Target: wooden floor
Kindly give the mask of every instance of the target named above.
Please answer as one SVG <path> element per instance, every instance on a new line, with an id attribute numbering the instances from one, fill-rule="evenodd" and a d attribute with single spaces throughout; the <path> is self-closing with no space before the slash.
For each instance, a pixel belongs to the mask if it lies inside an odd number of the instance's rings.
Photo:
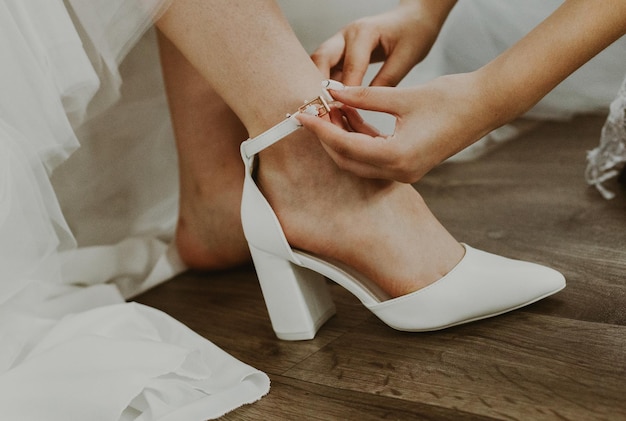
<path id="1" fill-rule="evenodd" d="M 440 220 L 461 241 L 488 251 L 546 264 L 563 272 L 569 282 L 566 289 L 554 296 L 512 313 L 435 333 L 410 334 L 393 331 L 369 313 L 346 290 L 332 286 L 338 312 L 311 341 L 290 343 L 278 340 L 273 334 L 252 267 L 220 273 L 187 273 L 139 297 L 137 301 L 162 309 L 234 356 L 268 374 L 273 382 L 270 393 L 257 403 L 237 409 L 223 418 L 229 420 L 408 420 L 412 419 L 445 420 L 485 419 L 524 420 L 626 420 L 626 194 L 622 191 L 613 201 L 607 201 L 584 182 L 585 152 L 596 146 L 603 117 L 581 117 L 570 123 L 548 123 L 475 162 L 441 166 L 416 185 Z"/>

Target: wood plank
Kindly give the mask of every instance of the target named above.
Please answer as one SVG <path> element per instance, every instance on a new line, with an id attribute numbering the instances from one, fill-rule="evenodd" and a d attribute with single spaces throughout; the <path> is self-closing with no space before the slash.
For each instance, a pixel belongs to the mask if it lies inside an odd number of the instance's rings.
<path id="1" fill-rule="evenodd" d="M 626 385 L 626 328 L 517 312 L 508 315 L 435 333 L 407 334 L 396 332 L 373 320 L 342 336 L 289 371 L 285 375 L 316 384 L 369 393 L 502 419 L 626 419 L 626 401 L 622 398 Z"/>
<path id="2" fill-rule="evenodd" d="M 445 420 L 468 421 L 493 420 L 493 418 L 485 417 L 470 413 L 413 402 L 409 402 L 392 397 L 351 391 L 305 382 L 282 376 L 271 376 L 272 382 L 272 393 L 253 405 L 244 406 L 222 417 L 223 420 L 317 420 L 323 421 L 334 420 L 357 420 L 362 421 L 387 420 Z"/>

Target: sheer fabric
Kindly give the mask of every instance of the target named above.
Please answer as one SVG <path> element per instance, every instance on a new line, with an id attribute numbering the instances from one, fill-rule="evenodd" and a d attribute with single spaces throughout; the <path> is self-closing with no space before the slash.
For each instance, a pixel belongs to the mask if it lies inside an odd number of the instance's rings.
<path id="1" fill-rule="evenodd" d="M 160 83 L 158 60 L 154 48 L 138 48 L 136 58 L 124 63 L 125 67 L 148 63 L 143 73 L 128 68 L 130 74 L 140 73 L 136 80 L 148 81 L 126 92 L 121 89 L 120 62 L 168 2 L 145 0 L 141 2 L 109 1 L 71 1 L 52 0 L 44 2 L 4 0 L 0 4 L 0 48 L 3 64 L 0 69 L 0 145 L 1 155 L 0 226 L 1 274 L 3 287 L 27 279 L 89 284 L 102 281 L 95 267 L 88 276 L 81 270 L 75 275 L 71 259 L 80 265 L 80 259 L 74 254 L 85 246 L 113 245 L 132 236 L 156 239 L 171 235 L 175 215 L 176 179 L 175 165 L 163 165 L 164 175 L 159 176 L 156 166 L 175 159 L 170 126 L 167 120 L 146 133 L 139 133 L 139 129 L 152 126 L 167 110 Z M 121 119 L 125 113 L 138 121 L 136 127 Z M 129 179 L 125 197 L 114 196 Z M 154 175 L 149 172 L 157 173 L 156 187 L 145 182 Z M 141 290 L 130 288 L 125 295 L 131 295 Z M 139 159 L 139 150 L 144 150 L 145 160 Z M 156 189 L 164 193 L 154 198 Z M 144 46 L 152 45 L 146 38 Z M 129 18 L 119 20 L 120 14 Z"/>
<path id="2" fill-rule="evenodd" d="M 170 244 L 177 211 L 177 176 L 175 151 L 151 24 L 168 5 L 166 0 L 45 0 L 0 0 L 0 252 L 0 419 L 39 420 L 95 419 L 108 420 L 203 420 L 220 416 L 242 404 L 260 399 L 269 389 L 268 376 L 228 355 L 164 313 L 124 301 L 185 269 Z"/>

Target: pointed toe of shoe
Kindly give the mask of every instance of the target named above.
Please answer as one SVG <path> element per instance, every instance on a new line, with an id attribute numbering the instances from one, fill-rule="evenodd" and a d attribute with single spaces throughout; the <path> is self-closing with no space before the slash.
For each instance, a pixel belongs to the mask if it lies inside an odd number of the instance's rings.
<path id="1" fill-rule="evenodd" d="M 369 309 L 388 325 L 398 330 L 409 331 L 425 331 L 436 330 L 501 314 L 530 304 L 557 292 L 565 287 L 565 279 L 562 274 L 555 270 L 541 265 L 507 258 L 475 249 L 465 245 L 466 254 L 456 267 L 445 276 L 429 286 L 410 294 L 369 306 Z"/>

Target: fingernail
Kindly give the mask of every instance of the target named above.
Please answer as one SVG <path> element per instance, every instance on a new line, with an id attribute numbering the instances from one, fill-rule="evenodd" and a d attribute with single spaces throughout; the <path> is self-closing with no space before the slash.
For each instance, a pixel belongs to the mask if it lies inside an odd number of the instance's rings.
<path id="1" fill-rule="evenodd" d="M 324 89 L 335 90 L 343 90 L 345 87 L 341 82 L 329 79 L 322 81 L 322 86 Z"/>

